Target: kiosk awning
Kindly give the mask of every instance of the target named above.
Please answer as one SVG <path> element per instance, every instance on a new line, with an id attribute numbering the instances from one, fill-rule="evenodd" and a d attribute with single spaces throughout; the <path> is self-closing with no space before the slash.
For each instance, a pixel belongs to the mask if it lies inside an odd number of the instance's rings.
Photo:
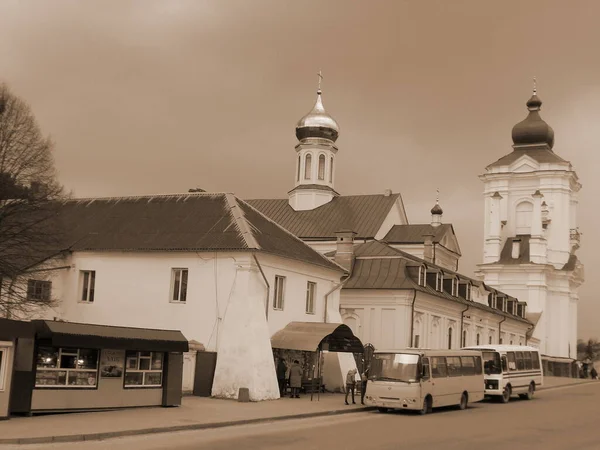
<path id="1" fill-rule="evenodd" d="M 343 352 L 362 353 L 364 348 L 360 340 L 353 334 L 351 329 L 346 324 L 332 323 L 291 322 L 285 327 L 274 334 L 271 339 L 272 348 L 307 351 L 317 351 L 320 344 L 322 350 L 327 350 L 333 352 Z"/>
<path id="2" fill-rule="evenodd" d="M 57 347 L 102 348 L 119 349 L 143 351 L 188 352 L 188 341 L 180 331 L 110 326 L 45 320 L 35 320 L 35 325 L 38 339 L 47 339 L 51 341 L 52 345 Z"/>

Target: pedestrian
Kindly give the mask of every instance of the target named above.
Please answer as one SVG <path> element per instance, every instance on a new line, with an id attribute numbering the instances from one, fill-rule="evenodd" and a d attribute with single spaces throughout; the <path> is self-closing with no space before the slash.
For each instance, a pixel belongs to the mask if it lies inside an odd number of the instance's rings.
<path id="1" fill-rule="evenodd" d="M 593 364 L 590 372 L 592 379 L 597 380 L 598 378 L 598 373 Z"/>
<path id="2" fill-rule="evenodd" d="M 294 360 L 294 362 L 290 369 L 289 384 L 291 389 L 291 393 L 290 398 L 300 398 L 299 394 L 302 383 L 302 376 L 303 372 L 298 360 Z"/>
<path id="3" fill-rule="evenodd" d="M 368 365 L 367 367 L 363 372 L 361 375 L 361 404 L 364 405 L 364 401 L 367 385 L 370 368 Z"/>
<path id="4" fill-rule="evenodd" d="M 355 376 L 357 372 L 357 369 L 350 369 L 347 374 L 346 379 L 346 385 L 345 404 L 348 405 L 348 395 L 350 391 L 352 394 L 352 404 L 355 404 L 355 392 L 356 380 Z"/>
<path id="5" fill-rule="evenodd" d="M 287 366 L 283 358 L 279 358 L 276 371 L 277 371 L 277 376 L 279 387 L 280 392 L 280 396 L 284 396 L 285 395 L 286 385 L 286 380 Z"/>

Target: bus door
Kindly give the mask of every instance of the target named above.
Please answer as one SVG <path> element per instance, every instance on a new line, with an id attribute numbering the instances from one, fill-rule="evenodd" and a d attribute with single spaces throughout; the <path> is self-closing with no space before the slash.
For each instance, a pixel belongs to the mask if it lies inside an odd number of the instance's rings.
<path id="1" fill-rule="evenodd" d="M 421 391 L 420 396 L 422 400 L 428 393 L 432 394 L 432 386 L 429 357 L 421 357 L 421 376 L 420 381 Z"/>

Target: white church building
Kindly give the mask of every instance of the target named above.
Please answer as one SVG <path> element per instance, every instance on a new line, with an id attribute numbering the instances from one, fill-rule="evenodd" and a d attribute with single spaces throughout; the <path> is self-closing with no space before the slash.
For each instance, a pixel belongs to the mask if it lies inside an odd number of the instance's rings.
<path id="1" fill-rule="evenodd" d="M 533 336 L 539 340 L 542 354 L 558 357 L 576 358 L 578 289 L 584 280 L 583 266 L 575 254 L 581 242 L 577 221 L 578 197 L 581 186 L 573 166 L 554 152 L 554 131 L 540 116 L 541 102 L 534 88 L 533 96 L 527 101 L 528 116 L 512 129 L 513 151 L 488 166 L 481 178 L 484 184 L 485 208 L 483 263 L 479 265 L 479 274 L 485 283 L 528 302 L 528 311 L 534 314 L 536 323 Z"/>

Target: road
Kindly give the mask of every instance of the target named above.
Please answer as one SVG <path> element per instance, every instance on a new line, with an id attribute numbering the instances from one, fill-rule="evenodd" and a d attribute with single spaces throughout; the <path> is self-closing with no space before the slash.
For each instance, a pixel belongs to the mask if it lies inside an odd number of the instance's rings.
<path id="1" fill-rule="evenodd" d="M 510 450 L 526 449 L 563 450 L 571 448 L 596 450 L 600 448 L 600 431 L 598 427 L 600 398 L 600 382 L 536 393 L 533 401 L 514 399 L 506 405 L 486 402 L 471 405 L 466 411 L 442 410 L 426 416 L 419 416 L 405 412 L 382 414 L 378 412 L 357 413 L 332 417 L 297 420 L 207 430 L 151 435 L 81 443 L 11 446 L 6 448 L 34 450 L 75 450 L 128 449 L 161 450 L 171 449 L 184 450 L 209 449 L 214 450 L 237 449 L 251 450 L 294 449 L 304 450 L 321 449 L 416 449 L 433 448 L 446 450 L 461 449 Z"/>

